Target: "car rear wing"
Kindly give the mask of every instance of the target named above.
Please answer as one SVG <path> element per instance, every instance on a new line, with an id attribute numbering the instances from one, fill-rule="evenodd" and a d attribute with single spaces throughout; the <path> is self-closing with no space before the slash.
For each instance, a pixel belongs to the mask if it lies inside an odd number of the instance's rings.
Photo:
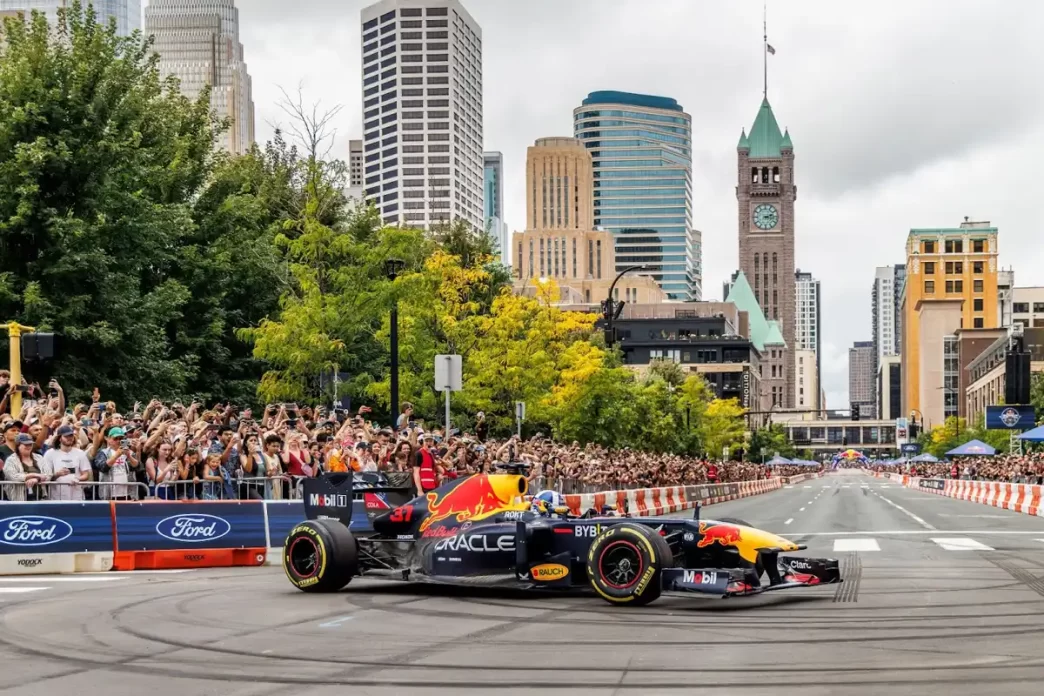
<path id="1" fill-rule="evenodd" d="M 404 487 L 374 485 L 367 481 L 355 479 L 352 471 L 324 474 L 315 478 L 304 479 L 302 486 L 305 517 L 310 520 L 323 519 L 337 520 L 354 531 L 372 531 L 372 519 L 377 515 L 412 498 L 412 489 Z M 367 495 L 384 503 L 385 509 L 370 510 L 368 506 L 355 506 L 355 501 L 362 501 Z"/>

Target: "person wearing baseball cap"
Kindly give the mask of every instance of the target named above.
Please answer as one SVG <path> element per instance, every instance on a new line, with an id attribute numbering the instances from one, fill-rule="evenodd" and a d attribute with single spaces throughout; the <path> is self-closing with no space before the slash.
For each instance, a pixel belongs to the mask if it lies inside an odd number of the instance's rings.
<path id="1" fill-rule="evenodd" d="M 78 484 L 90 481 L 92 472 L 91 464 L 83 450 L 77 445 L 75 429 L 69 425 L 62 425 L 57 429 L 52 447 L 44 454 L 42 468 L 44 473 L 52 477 L 55 484 L 50 487 L 49 496 L 50 500 L 80 501 L 84 499 L 83 487 Z"/>
<path id="2" fill-rule="evenodd" d="M 98 482 L 106 485 L 102 486 L 98 497 L 102 499 L 127 500 L 131 498 L 131 486 L 114 484 L 128 484 L 132 482 L 132 471 L 139 466 L 137 455 L 132 449 L 126 439 L 126 432 L 123 427 L 115 426 L 107 431 L 107 447 L 100 449 L 95 456 L 93 464 L 99 473 Z"/>
<path id="3" fill-rule="evenodd" d="M 50 479 L 42 472 L 41 463 L 42 459 L 39 454 L 34 453 L 35 441 L 29 434 L 19 433 L 15 441 L 15 452 L 6 459 L 3 468 L 6 481 L 17 483 L 22 485 L 9 485 L 5 492 L 8 500 L 20 502 L 42 500 L 47 498 L 40 485 Z"/>

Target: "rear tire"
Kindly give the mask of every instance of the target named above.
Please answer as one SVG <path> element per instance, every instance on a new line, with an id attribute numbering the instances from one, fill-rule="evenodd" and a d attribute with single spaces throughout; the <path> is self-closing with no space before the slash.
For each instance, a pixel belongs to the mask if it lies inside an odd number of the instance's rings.
<path id="1" fill-rule="evenodd" d="M 283 567 L 290 583 L 303 592 L 335 592 L 345 587 L 358 572 L 358 548 L 353 535 L 341 522 L 332 520 L 309 520 L 296 525 L 288 535 L 283 548 Z"/>
<path id="2" fill-rule="evenodd" d="M 592 587 L 601 597 L 611 604 L 638 606 L 647 605 L 661 595 L 661 570 L 673 566 L 673 558 L 666 543 L 658 534 L 647 526 L 631 523 L 622 523 L 609 527 L 594 539 L 589 549 L 587 564 L 587 574 Z"/>

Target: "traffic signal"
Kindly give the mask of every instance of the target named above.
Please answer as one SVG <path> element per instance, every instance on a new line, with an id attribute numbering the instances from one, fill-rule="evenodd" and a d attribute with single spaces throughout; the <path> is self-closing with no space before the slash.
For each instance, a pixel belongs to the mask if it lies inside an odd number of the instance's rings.
<path id="1" fill-rule="evenodd" d="M 851 420 L 856 421 L 860 421 L 860 409 L 858 404 L 853 404 L 851 410 Z"/>
<path id="2" fill-rule="evenodd" d="M 613 320 L 619 319 L 620 316 L 626 303 L 626 302 L 621 301 L 614 303 L 616 304 L 615 309 L 613 315 Z"/>

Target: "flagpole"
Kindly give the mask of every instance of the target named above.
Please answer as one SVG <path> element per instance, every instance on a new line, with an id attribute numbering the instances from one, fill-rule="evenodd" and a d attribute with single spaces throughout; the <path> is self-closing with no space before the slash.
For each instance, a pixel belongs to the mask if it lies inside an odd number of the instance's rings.
<path id="1" fill-rule="evenodd" d="M 763 69 L 764 73 L 763 78 L 763 97 L 767 100 L 767 57 L 768 53 L 767 32 L 767 0 L 765 0 L 763 7 Z"/>

